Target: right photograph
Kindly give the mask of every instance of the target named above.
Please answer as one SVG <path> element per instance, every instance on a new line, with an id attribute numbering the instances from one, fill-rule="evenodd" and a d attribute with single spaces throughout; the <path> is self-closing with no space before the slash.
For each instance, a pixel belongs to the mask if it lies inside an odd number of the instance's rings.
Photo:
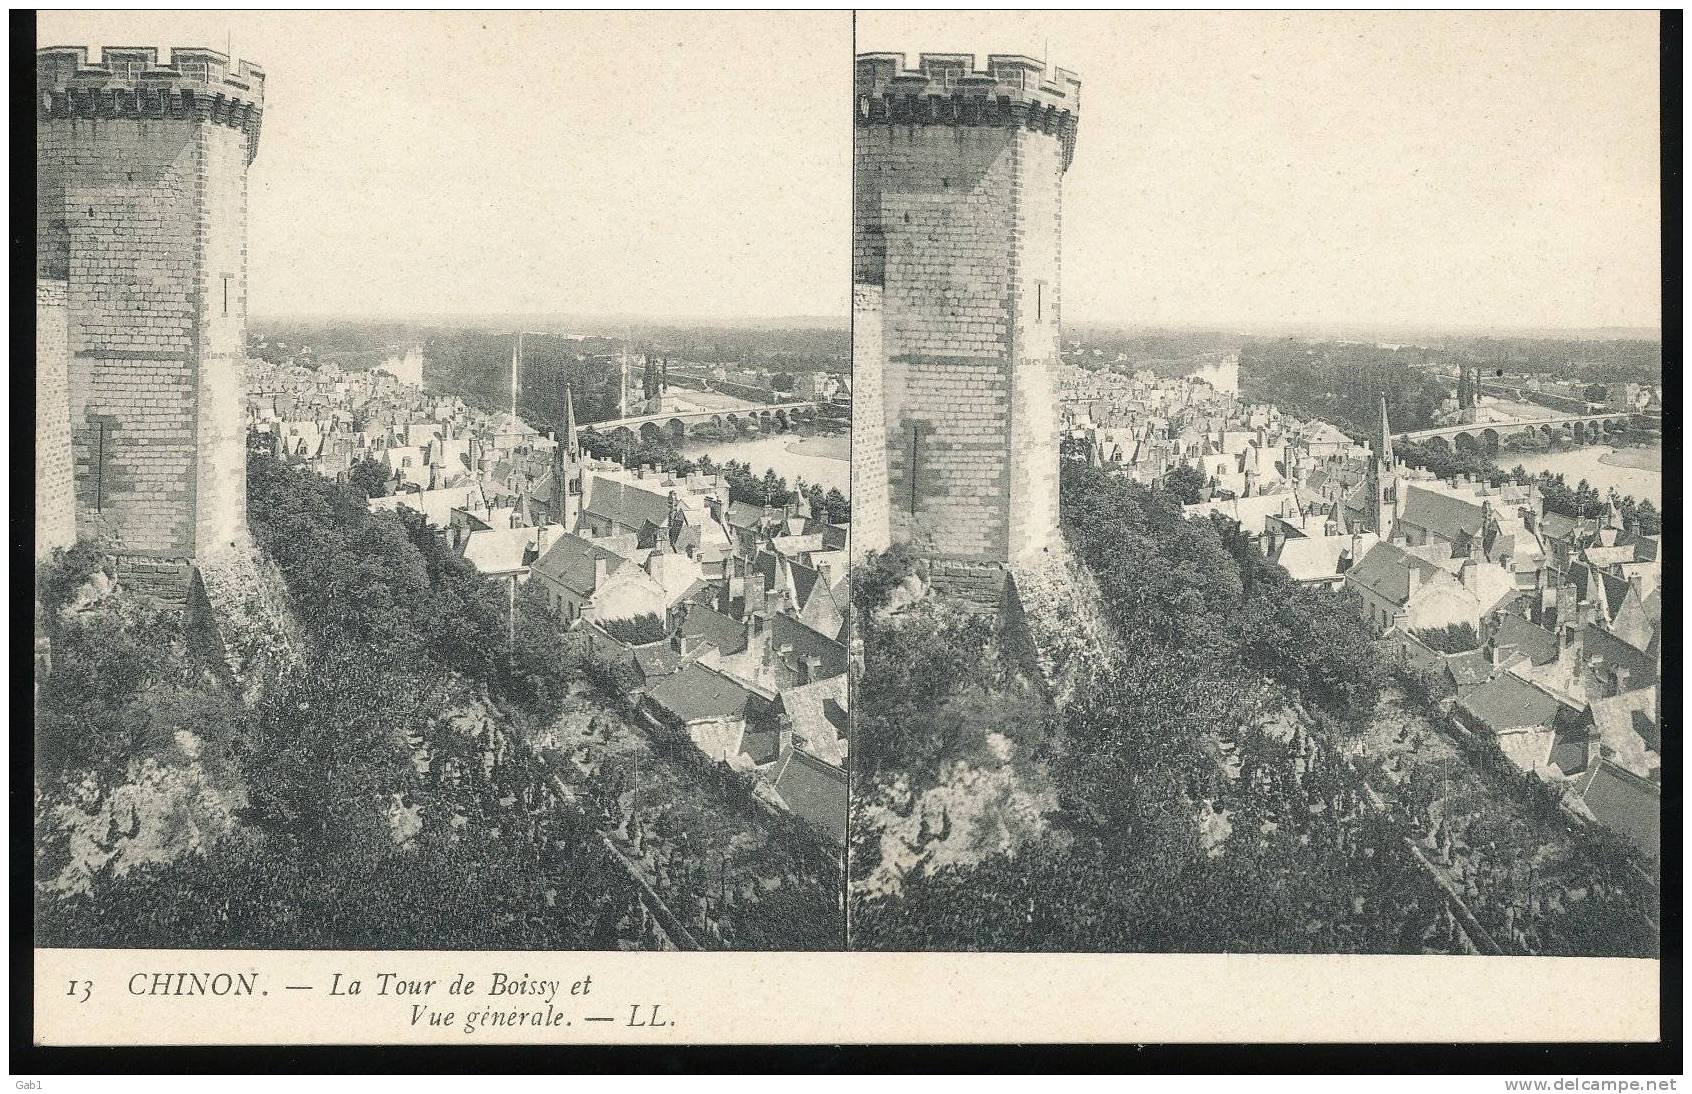
<path id="1" fill-rule="evenodd" d="M 847 918 L 851 949 L 1659 957 L 1661 725 L 1677 722 L 1679 688 L 1662 680 L 1664 553 L 1679 503 L 1663 496 L 1664 411 L 1658 18 L 1654 12 L 1089 13 L 864 11 L 856 14 L 853 113 L 852 728 Z"/>

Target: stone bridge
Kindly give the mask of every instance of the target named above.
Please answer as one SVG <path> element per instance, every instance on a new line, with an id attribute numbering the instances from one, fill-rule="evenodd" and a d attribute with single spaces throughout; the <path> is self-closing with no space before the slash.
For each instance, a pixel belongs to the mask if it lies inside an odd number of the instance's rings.
<path id="1" fill-rule="evenodd" d="M 1567 415 L 1536 419 L 1452 425 L 1398 434 L 1394 439 L 1416 443 L 1435 442 L 1449 446 L 1457 451 L 1496 451 L 1506 438 L 1535 436 L 1548 441 L 1554 439 L 1571 440 L 1578 444 L 1602 444 L 1607 435 L 1627 429 L 1633 417 L 1625 410 L 1586 415 Z"/>
<path id="2" fill-rule="evenodd" d="M 800 401 L 760 405 L 753 404 L 731 408 L 664 412 L 582 424 L 579 429 L 611 437 L 623 432 L 634 438 L 654 440 L 666 437 L 678 440 L 685 439 L 690 426 L 708 423 L 720 427 L 726 425 L 739 434 L 754 426 L 762 433 L 781 432 L 792 428 L 795 422 L 813 420 L 820 406 L 815 401 Z"/>

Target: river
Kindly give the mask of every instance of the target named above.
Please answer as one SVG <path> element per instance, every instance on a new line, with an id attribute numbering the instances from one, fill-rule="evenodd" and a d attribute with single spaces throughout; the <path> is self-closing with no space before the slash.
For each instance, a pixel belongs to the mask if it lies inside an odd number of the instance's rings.
<path id="1" fill-rule="evenodd" d="M 1208 382 L 1218 393 L 1233 393 L 1239 391 L 1239 364 L 1237 355 L 1231 354 L 1216 364 L 1199 369 L 1189 374 L 1190 378 Z"/>
<path id="2" fill-rule="evenodd" d="M 1533 474 L 1545 471 L 1564 475 L 1566 483 L 1572 488 L 1584 479 L 1604 495 L 1613 487 L 1624 496 L 1630 495 L 1639 501 L 1648 500 L 1660 510 L 1662 506 L 1662 446 L 1654 444 L 1649 446 L 1617 449 L 1607 445 L 1596 445 L 1546 453 L 1502 452 L 1497 457 L 1497 463 L 1506 469 L 1520 465 Z"/>
<path id="3" fill-rule="evenodd" d="M 682 454 L 688 457 L 708 456 L 719 463 L 731 460 L 747 463 L 758 476 L 772 468 L 792 486 L 797 478 L 803 478 L 807 484 L 821 484 L 825 489 L 833 487 L 849 497 L 849 434 L 843 433 L 803 436 L 792 432 L 718 442 L 689 441 L 680 446 Z"/>

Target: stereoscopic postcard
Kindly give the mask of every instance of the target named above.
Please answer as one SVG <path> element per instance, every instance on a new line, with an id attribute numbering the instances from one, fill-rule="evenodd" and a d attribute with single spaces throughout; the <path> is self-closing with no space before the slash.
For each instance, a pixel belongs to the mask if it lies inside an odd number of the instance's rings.
<path id="1" fill-rule="evenodd" d="M 35 16 L 34 1039 L 39 1045 L 1658 1041 L 1664 886 L 1680 884 L 1659 815 L 1679 754 L 1675 543 L 1662 463 L 1680 441 L 1664 392 L 1664 181 L 1659 15 L 1649 12 L 45 11 Z"/>

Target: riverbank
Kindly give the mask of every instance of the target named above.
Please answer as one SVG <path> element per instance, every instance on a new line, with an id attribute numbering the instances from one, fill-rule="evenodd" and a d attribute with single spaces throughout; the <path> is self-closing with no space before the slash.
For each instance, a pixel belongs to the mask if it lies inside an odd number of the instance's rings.
<path id="1" fill-rule="evenodd" d="M 681 446 L 682 455 L 694 458 L 706 456 L 719 463 L 731 460 L 746 463 L 757 476 L 772 469 L 792 486 L 801 478 L 806 483 L 836 489 L 849 497 L 850 464 L 849 460 L 850 436 L 843 433 L 805 436 L 794 434 L 773 434 L 727 441 L 700 442 L 690 441 Z"/>
<path id="2" fill-rule="evenodd" d="M 1648 500 L 1658 508 L 1662 508 L 1662 447 L 1659 443 L 1618 448 L 1608 445 L 1598 445 L 1541 453 L 1503 452 L 1496 457 L 1498 465 L 1507 470 L 1519 464 L 1531 474 L 1546 472 L 1563 475 L 1566 483 L 1573 488 L 1583 479 L 1603 494 L 1614 488 L 1622 496 L 1631 496 L 1640 501 Z"/>

